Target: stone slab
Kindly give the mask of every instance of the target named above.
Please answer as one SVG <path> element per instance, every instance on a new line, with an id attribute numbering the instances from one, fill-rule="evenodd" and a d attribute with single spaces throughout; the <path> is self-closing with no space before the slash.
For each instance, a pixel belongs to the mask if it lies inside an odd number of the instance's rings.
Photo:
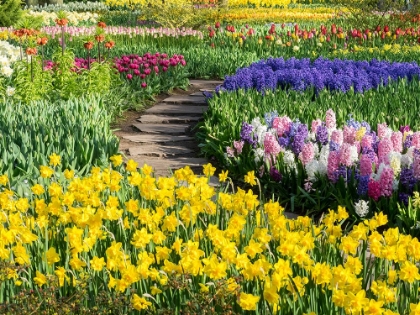
<path id="1" fill-rule="evenodd" d="M 183 124 L 149 124 L 137 123 L 132 125 L 141 132 L 147 133 L 160 134 L 179 135 L 183 135 L 190 126 L 191 125 Z"/>
<path id="2" fill-rule="evenodd" d="M 169 146 L 154 144 L 156 145 L 142 145 L 129 148 L 129 152 L 130 156 L 148 156 L 161 157 L 176 156 L 190 154 L 194 153 L 193 149 L 183 146 Z"/>
<path id="3" fill-rule="evenodd" d="M 198 171 L 203 165 L 208 163 L 208 159 L 201 158 L 181 157 L 167 158 L 163 159 L 163 158 L 150 157 L 140 156 L 133 156 L 132 159 L 139 163 L 139 167 L 143 166 L 145 163 L 153 167 L 156 172 L 159 172 L 160 175 L 163 172 L 168 171 L 168 175 L 170 170 L 175 170 L 186 166 L 190 166 L 193 170 Z"/>
<path id="4" fill-rule="evenodd" d="M 171 103 L 178 104 L 182 103 L 183 104 L 198 104 L 203 105 L 207 104 L 206 99 L 203 95 L 199 96 L 181 95 L 173 95 L 163 100 L 162 102 L 167 103 Z"/>
<path id="5" fill-rule="evenodd" d="M 199 89 L 200 92 L 208 92 L 212 93 L 215 92 L 215 89 L 206 88 L 204 89 Z"/>
<path id="6" fill-rule="evenodd" d="M 198 97 L 203 96 L 203 92 L 196 92 L 188 95 L 191 95 L 189 96 Z"/>
<path id="7" fill-rule="evenodd" d="M 208 108 L 208 106 L 189 106 L 181 105 L 163 104 L 159 103 L 145 111 L 145 114 L 149 114 L 174 115 L 202 115 Z"/>
<path id="8" fill-rule="evenodd" d="M 202 119 L 200 116 L 174 116 L 154 115 L 144 115 L 137 119 L 140 123 L 147 124 L 169 124 L 184 123 L 197 122 Z"/>
<path id="9" fill-rule="evenodd" d="M 195 138 L 189 136 L 183 135 L 176 136 L 168 135 L 145 134 L 144 134 L 141 134 L 137 135 L 123 136 L 123 140 L 124 139 L 134 142 L 143 143 L 148 143 L 150 144 L 155 143 L 167 143 L 176 142 L 193 141 L 194 139 Z"/>
<path id="10" fill-rule="evenodd" d="M 194 80 L 189 80 L 191 86 L 192 85 L 198 85 L 205 86 L 214 85 L 218 85 L 223 84 L 223 81 L 221 80 L 198 80 L 192 79 Z"/>

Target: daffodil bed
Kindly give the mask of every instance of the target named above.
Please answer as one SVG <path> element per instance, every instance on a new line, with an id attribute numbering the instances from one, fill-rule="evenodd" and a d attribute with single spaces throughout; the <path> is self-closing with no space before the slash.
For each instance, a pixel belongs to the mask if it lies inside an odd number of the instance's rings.
<path id="1" fill-rule="evenodd" d="M 172 177 L 153 178 L 151 167 L 146 165 L 139 169 L 132 159 L 122 166 L 122 156 L 112 156 L 113 166 L 92 169 L 87 177 L 75 177 L 71 170 L 60 171 L 60 157 L 54 154 L 50 158 L 50 165 L 41 166 L 39 179 L 24 196 L 18 194 L 9 186 L 7 176 L 1 176 L 0 256 L 1 262 L 0 310 L 2 314 L 14 314 L 19 307 L 20 314 L 28 314 L 32 306 L 21 302 L 23 292 L 31 296 L 40 296 L 42 303 L 36 306 L 37 314 L 53 314 L 63 304 L 52 304 L 42 300 L 42 294 L 53 288 L 61 297 L 69 297 L 82 287 L 86 295 L 71 303 L 79 305 L 80 312 L 96 305 L 98 296 L 104 291 L 111 297 L 120 295 L 131 302 L 115 313 L 124 314 L 182 314 L 201 311 L 206 314 L 243 314 L 251 311 L 256 314 L 378 314 L 417 314 L 420 310 L 418 294 L 420 276 L 416 264 L 420 259 L 420 244 L 418 239 L 400 233 L 394 228 L 380 234 L 377 229 L 387 223 L 387 216 L 380 213 L 343 233 L 348 214 L 344 208 L 327 212 L 320 223 L 315 225 L 309 217 L 287 218 L 278 202 L 270 201 L 263 203 L 254 193 L 239 188 L 231 193 L 226 192 L 229 180 L 225 171 L 219 174 L 222 189 L 209 186 L 208 179 L 216 169 L 209 164 L 203 167 L 203 176 L 194 175 L 188 166 L 175 172 Z M 250 184 L 255 179 L 248 177 Z"/>

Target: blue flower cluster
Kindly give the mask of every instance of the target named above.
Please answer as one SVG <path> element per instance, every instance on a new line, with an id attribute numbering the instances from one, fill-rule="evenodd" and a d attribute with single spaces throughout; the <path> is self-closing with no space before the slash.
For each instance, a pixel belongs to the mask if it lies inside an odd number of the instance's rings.
<path id="1" fill-rule="evenodd" d="M 379 61 L 375 59 L 368 61 L 341 60 L 337 59 L 333 60 L 325 59 L 321 57 L 311 62 L 310 59 L 300 59 L 292 58 L 285 60 L 282 58 L 272 58 L 254 63 L 248 67 L 238 69 L 235 75 L 230 76 L 226 76 L 224 83 L 216 89 L 217 93 L 220 89 L 231 91 L 242 89 L 246 90 L 253 89 L 262 92 L 267 89 L 274 90 L 278 88 L 289 89 L 300 91 L 313 88 L 316 93 L 324 89 L 346 92 L 353 88 L 355 92 L 362 93 L 367 90 L 375 88 L 381 85 L 386 85 L 391 81 L 396 81 L 401 78 L 406 78 L 410 81 L 414 78 L 420 77 L 420 68 L 417 63 Z"/>

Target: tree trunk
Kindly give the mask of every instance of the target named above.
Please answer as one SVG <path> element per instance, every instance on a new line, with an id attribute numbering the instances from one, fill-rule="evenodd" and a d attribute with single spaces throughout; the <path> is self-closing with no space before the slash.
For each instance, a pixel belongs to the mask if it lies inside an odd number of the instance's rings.
<path id="1" fill-rule="evenodd" d="M 48 0 L 48 4 L 55 4 L 53 5 L 58 4 L 62 5 L 63 4 L 63 0 Z"/>

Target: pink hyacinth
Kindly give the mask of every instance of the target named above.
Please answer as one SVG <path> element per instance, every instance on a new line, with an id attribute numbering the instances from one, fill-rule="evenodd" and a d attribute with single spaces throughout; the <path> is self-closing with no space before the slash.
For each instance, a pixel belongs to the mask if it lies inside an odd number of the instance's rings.
<path id="1" fill-rule="evenodd" d="M 283 136 L 284 133 L 290 130 L 290 127 L 292 122 L 289 117 L 285 116 L 281 116 L 283 117 L 277 117 L 273 119 L 273 128 L 276 129 L 277 133 L 277 134 L 279 137 Z"/>
<path id="2" fill-rule="evenodd" d="M 402 152 L 403 148 L 403 134 L 399 131 L 395 132 L 393 132 L 391 136 L 391 140 L 393 145 L 393 150 L 397 152 Z"/>
<path id="3" fill-rule="evenodd" d="M 414 177 L 418 180 L 420 180 L 420 154 L 415 152 L 413 158 L 413 167 Z"/>
<path id="4" fill-rule="evenodd" d="M 265 134 L 264 143 L 264 150 L 265 154 L 270 154 L 275 156 L 279 154 L 281 149 L 281 148 L 276 137 L 271 133 L 267 133 Z"/>
<path id="5" fill-rule="evenodd" d="M 234 147 L 239 155 L 240 153 L 241 155 L 242 151 L 244 145 L 244 141 L 240 140 L 241 141 L 234 141 Z"/>
<path id="6" fill-rule="evenodd" d="M 392 195 L 393 189 L 393 185 L 394 173 L 391 167 L 387 166 L 382 170 L 381 176 L 379 180 L 379 184 L 380 188 L 381 196 L 389 197 Z"/>
<path id="7" fill-rule="evenodd" d="M 371 135 L 367 135 L 365 134 L 362 138 L 361 143 L 361 147 L 363 148 L 367 148 L 371 149 L 372 147 L 373 139 Z"/>
<path id="8" fill-rule="evenodd" d="M 356 136 L 356 130 L 354 127 L 348 126 L 344 126 L 343 133 L 344 142 L 351 144 L 354 144 Z"/>
<path id="9" fill-rule="evenodd" d="M 314 157 L 315 155 L 314 146 L 312 142 L 308 142 L 306 143 L 305 143 L 302 149 L 300 157 L 303 164 L 305 165 L 311 161 Z"/>
<path id="10" fill-rule="evenodd" d="M 339 152 L 337 151 L 330 151 L 328 158 L 328 165 L 327 169 L 328 177 L 331 181 L 335 181 L 335 171 L 338 169 L 339 165 Z"/>
<path id="11" fill-rule="evenodd" d="M 332 109 L 328 109 L 326 113 L 326 127 L 331 130 L 336 129 L 336 118 L 335 113 Z"/>
<path id="12" fill-rule="evenodd" d="M 420 132 L 415 132 L 412 136 L 412 138 L 411 145 L 417 149 L 420 149 Z"/>
<path id="13" fill-rule="evenodd" d="M 350 167 L 352 164 L 352 152 L 351 152 L 353 148 L 349 143 L 343 143 L 343 144 L 340 149 L 339 154 L 339 160 L 340 164 Z"/>
<path id="14" fill-rule="evenodd" d="M 388 129 L 388 127 L 386 123 L 382 123 L 377 125 L 378 137 L 381 139 L 385 137 Z"/>
<path id="15" fill-rule="evenodd" d="M 227 156 L 231 158 L 231 157 L 235 157 L 235 153 L 234 149 L 230 147 L 226 147 Z"/>
<path id="16" fill-rule="evenodd" d="M 388 162 L 388 157 L 389 153 L 393 151 L 393 146 L 392 142 L 389 138 L 385 138 L 381 140 L 378 145 L 378 162 L 387 164 Z"/>
<path id="17" fill-rule="evenodd" d="M 372 171 L 372 164 L 373 164 L 371 160 L 367 154 L 363 154 L 361 157 L 360 162 L 360 175 L 364 176 L 369 175 L 371 175 Z"/>
<path id="18" fill-rule="evenodd" d="M 343 143 L 343 131 L 341 130 L 333 130 L 331 136 L 331 141 L 332 141 L 340 145 L 344 144 Z"/>
<path id="19" fill-rule="evenodd" d="M 379 182 L 377 182 L 372 179 L 371 178 L 368 184 L 368 196 L 376 201 L 378 200 L 381 195 L 381 191 Z"/>
<path id="20" fill-rule="evenodd" d="M 311 131 L 314 133 L 316 133 L 318 126 L 321 126 L 322 125 L 322 121 L 319 119 L 315 119 L 317 120 L 313 120 L 311 124 Z"/>

